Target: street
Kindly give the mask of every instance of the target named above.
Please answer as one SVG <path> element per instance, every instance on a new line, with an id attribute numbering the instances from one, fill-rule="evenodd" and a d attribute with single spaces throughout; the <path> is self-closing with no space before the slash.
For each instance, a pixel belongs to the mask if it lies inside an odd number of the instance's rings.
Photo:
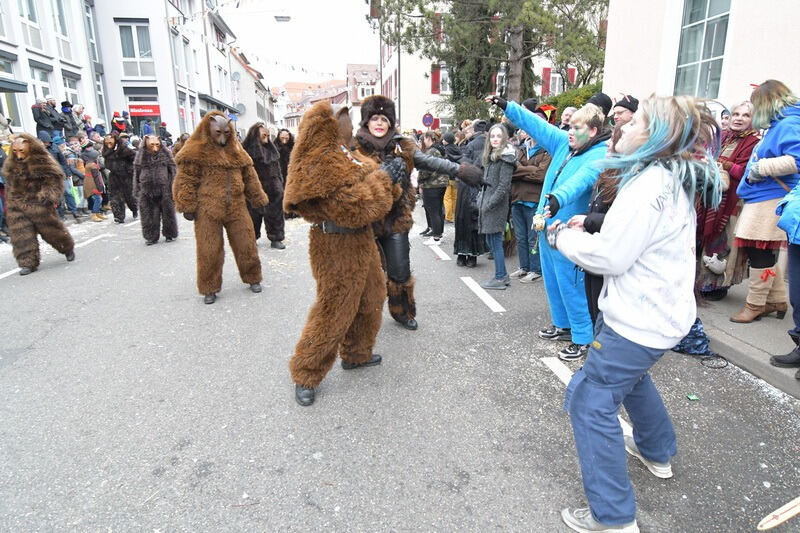
<path id="1" fill-rule="evenodd" d="M 139 224 L 128 215 L 125 225 L 102 222 L 69 226 L 79 247 L 71 264 L 45 244 L 40 270 L 24 278 L 16 274 L 10 245 L 0 245 L 0 313 L 4 340 L 0 349 L 0 531 L 567 531 L 559 515 L 561 508 L 586 506 L 569 419 L 563 410 L 564 382 L 581 364 L 553 360 L 561 344 L 539 340 L 537 330 L 550 324 L 542 281 L 493 292 L 485 303 L 460 277 L 484 281 L 494 270 L 484 257 L 475 269 L 457 268 L 452 253 L 453 226 L 449 223 L 441 251 L 422 245 L 417 225 L 412 232 L 412 267 L 417 280 L 418 332 L 408 332 L 395 323 L 386 311 L 375 351 L 383 355 L 383 365 L 346 373 L 336 364 L 318 389 L 316 404 L 305 409 L 296 404 L 287 365 L 316 292 L 308 263 L 308 224 L 300 218 L 286 221 L 286 250 L 271 250 L 265 237 L 259 243 L 265 291 L 253 295 L 241 281 L 227 246 L 223 288 L 215 305 L 204 305 L 196 289 L 195 244 L 191 223 L 181 219 L 177 242 L 145 246 Z M 706 368 L 694 357 L 667 352 L 652 374 L 676 426 L 679 450 L 672 480 L 655 479 L 634 457 L 627 461 L 637 498 L 639 527 L 645 532 L 752 531 L 763 517 L 800 494 L 800 403 L 731 364 L 721 369 Z M 800 517 L 772 531 L 798 531 Z M 420 203 L 415 214 L 418 225 L 425 222 Z M 516 256 L 506 260 L 510 272 L 517 268 Z"/>

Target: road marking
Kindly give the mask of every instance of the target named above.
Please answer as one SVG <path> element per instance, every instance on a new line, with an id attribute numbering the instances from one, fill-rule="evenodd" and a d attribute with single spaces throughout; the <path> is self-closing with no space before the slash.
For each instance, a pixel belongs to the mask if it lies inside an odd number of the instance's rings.
<path id="1" fill-rule="evenodd" d="M 124 224 L 124 227 L 129 227 L 137 224 L 141 221 L 138 220 L 134 220 L 136 221 L 126 224 Z"/>
<path id="2" fill-rule="evenodd" d="M 80 248 L 100 239 L 108 237 L 110 237 L 113 235 L 106 233 L 93 237 L 76 245 L 75 244 L 75 248 Z"/>
<path id="3" fill-rule="evenodd" d="M 487 293 L 473 278 L 468 276 L 460 278 L 493 312 L 504 312 L 507 310 Z"/>
<path id="4" fill-rule="evenodd" d="M 0 279 L 2 279 L 8 277 L 17 273 L 21 270 L 20 268 L 16 268 L 2 274 L 0 274 Z"/>
<path id="5" fill-rule="evenodd" d="M 562 361 L 555 357 L 544 357 L 539 360 L 546 366 L 566 385 L 568 385 L 573 373 Z M 624 435 L 632 435 L 632 428 L 629 423 L 619 416 L 618 416 Z"/>
<path id="6" fill-rule="evenodd" d="M 441 249 L 439 245 L 430 245 L 429 248 L 431 248 L 434 252 L 441 260 L 446 261 L 448 261 L 452 259 Z"/>

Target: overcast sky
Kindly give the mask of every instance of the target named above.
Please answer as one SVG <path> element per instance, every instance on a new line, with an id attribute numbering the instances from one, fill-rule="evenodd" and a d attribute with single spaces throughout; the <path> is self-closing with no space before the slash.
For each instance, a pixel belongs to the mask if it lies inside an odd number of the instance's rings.
<path id="1" fill-rule="evenodd" d="M 323 81 L 329 79 L 345 79 L 347 63 L 378 63 L 379 47 L 377 34 L 373 32 L 365 17 L 368 13 L 368 6 L 364 0 L 239 0 L 239 8 L 234 8 L 230 0 L 225 0 L 220 12 L 237 37 L 234 46 L 239 46 L 248 58 L 263 74 L 268 85 L 279 85 L 286 81 Z M 275 22 L 275 14 L 291 16 L 290 22 Z"/>

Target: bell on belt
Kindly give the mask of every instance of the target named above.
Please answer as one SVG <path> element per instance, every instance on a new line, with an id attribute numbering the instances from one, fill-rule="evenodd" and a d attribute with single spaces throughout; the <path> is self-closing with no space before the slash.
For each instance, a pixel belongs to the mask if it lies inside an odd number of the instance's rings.
<path id="1" fill-rule="evenodd" d="M 537 231 L 541 231 L 545 229 L 545 217 L 541 214 L 536 214 L 533 218 L 533 229 Z"/>

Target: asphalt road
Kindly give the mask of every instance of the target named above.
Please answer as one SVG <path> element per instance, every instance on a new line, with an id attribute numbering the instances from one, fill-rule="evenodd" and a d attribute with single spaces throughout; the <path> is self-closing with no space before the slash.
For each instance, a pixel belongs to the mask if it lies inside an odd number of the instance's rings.
<path id="1" fill-rule="evenodd" d="M 71 228 L 80 247 L 72 264 L 46 246 L 41 270 L 27 277 L 18 277 L 8 244 L 0 247 L 0 531 L 566 531 L 559 518 L 560 508 L 585 505 L 570 424 L 562 409 L 564 384 L 544 361 L 562 346 L 537 339 L 536 331 L 550 322 L 541 282 L 490 294 L 505 311 L 493 312 L 460 278 L 488 279 L 493 267 L 483 258 L 476 269 L 457 268 L 452 253 L 452 224 L 442 248 L 446 261 L 413 235 L 411 260 L 417 278 L 418 332 L 404 331 L 386 313 L 376 350 L 385 357 L 382 366 L 345 373 L 337 364 L 322 384 L 312 408 L 295 404 L 287 363 L 316 291 L 307 260 L 307 223 L 296 219 L 287 222 L 287 250 L 271 250 L 265 240 L 258 242 L 265 274 L 264 293 L 252 294 L 238 278 L 230 250 L 225 265 L 223 289 L 215 305 L 204 305 L 195 285 L 194 237 L 190 223 L 183 221 L 178 241 L 145 247 L 138 224 L 86 223 Z M 679 440 L 673 480 L 657 480 L 637 460 L 629 459 L 629 471 L 637 494 L 639 525 L 644 532 L 753 531 L 762 517 L 800 494 L 800 403 L 735 367 L 709 369 L 690 356 L 668 353 L 652 372 L 676 426 Z M 800 517 L 774 531 L 799 531 Z"/>

